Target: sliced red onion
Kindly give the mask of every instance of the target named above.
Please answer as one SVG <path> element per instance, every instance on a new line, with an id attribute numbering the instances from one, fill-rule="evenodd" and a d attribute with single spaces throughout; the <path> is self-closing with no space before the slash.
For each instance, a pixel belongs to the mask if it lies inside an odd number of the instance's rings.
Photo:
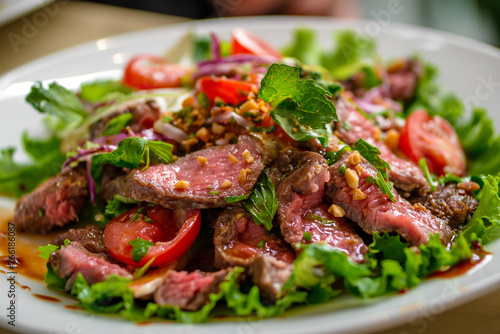
<path id="1" fill-rule="evenodd" d="M 249 54 L 238 54 L 234 55 L 230 55 L 222 58 L 209 60 L 201 61 L 197 63 L 198 67 L 202 67 L 210 64 L 223 63 L 241 63 L 252 62 L 260 64 L 269 64 L 274 63 L 279 61 L 280 59 L 270 56 L 261 56 Z"/>
<path id="2" fill-rule="evenodd" d="M 62 167 L 62 170 L 73 162 L 80 160 L 81 160 L 85 157 L 92 155 L 98 152 L 110 152 L 116 149 L 116 146 L 112 145 L 101 145 L 101 146 L 85 150 L 77 150 L 77 155 L 74 156 L 67 159 L 64 163 Z"/>
<path id="3" fill-rule="evenodd" d="M 212 60 L 220 60 L 221 58 L 220 40 L 216 34 L 212 32 L 210 35 L 211 39 L 211 56 Z"/>
<path id="4" fill-rule="evenodd" d="M 381 105 L 372 103 L 357 99 L 355 102 L 359 108 L 368 113 L 375 113 L 382 112 L 388 109 L 386 108 L 388 107 Z"/>
<path id="5" fill-rule="evenodd" d="M 102 145 L 118 145 L 118 143 L 128 137 L 129 137 L 129 134 L 125 133 L 121 133 L 117 134 L 108 136 L 100 137 L 93 139 L 92 142 L 95 143 Z"/>
<path id="6" fill-rule="evenodd" d="M 247 129 L 249 129 L 252 125 L 249 121 L 232 110 L 231 112 L 225 112 L 217 115 L 213 117 L 207 119 L 205 122 L 209 124 L 214 122 L 221 123 L 227 123 L 231 122 L 231 117 L 232 119 L 233 117 L 237 124 Z"/>
<path id="7" fill-rule="evenodd" d="M 181 143 L 187 138 L 187 134 L 182 130 L 169 123 L 164 122 L 160 120 L 157 120 L 154 124 L 153 128 L 155 132 L 173 140 L 179 143 Z"/>
<path id="8" fill-rule="evenodd" d="M 92 159 L 87 159 L 87 177 L 89 185 L 89 192 L 91 200 L 94 205 L 96 205 L 96 185 L 94 180 L 92 176 L 90 171 L 91 169 L 91 163 Z"/>

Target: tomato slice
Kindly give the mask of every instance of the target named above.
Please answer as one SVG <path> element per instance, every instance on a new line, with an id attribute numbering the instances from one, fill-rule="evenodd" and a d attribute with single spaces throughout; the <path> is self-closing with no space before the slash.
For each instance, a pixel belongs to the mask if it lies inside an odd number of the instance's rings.
<path id="1" fill-rule="evenodd" d="M 127 65 L 124 72 L 123 83 L 134 88 L 141 89 L 152 89 L 159 88 L 178 87 L 182 84 L 181 80 L 187 73 L 187 69 L 177 64 L 169 64 L 166 59 L 162 57 L 151 55 L 138 55 L 131 59 Z"/>
<path id="2" fill-rule="evenodd" d="M 241 28 L 237 28 L 233 30 L 231 38 L 231 46 L 232 54 L 252 54 L 260 56 L 269 56 L 281 59 L 282 57 L 281 52 L 269 43 L 250 31 Z"/>
<path id="3" fill-rule="evenodd" d="M 247 82 L 225 78 L 205 77 L 201 77 L 197 82 L 197 89 L 205 93 L 212 103 L 217 98 L 219 98 L 228 104 L 237 105 L 247 100 L 248 94 L 255 89 L 255 85 Z"/>
<path id="4" fill-rule="evenodd" d="M 425 110 L 419 110 L 412 113 L 408 118 L 405 125 L 401 131 L 399 145 L 399 149 L 409 157 L 413 162 L 418 163 L 421 158 L 425 158 L 430 171 L 439 176 L 447 173 L 451 173 L 457 175 L 463 175 L 466 170 L 466 157 L 457 135 L 453 127 L 445 120 L 438 116 L 431 117 Z"/>
<path id="5" fill-rule="evenodd" d="M 201 224 L 201 217 L 200 210 L 189 209 L 185 210 L 178 209 L 174 210 L 156 206 L 143 205 L 129 210 L 110 221 L 104 230 L 104 242 L 109 253 L 118 260 L 129 265 L 140 267 L 144 265 L 150 260 L 155 258 L 150 267 L 156 267 L 176 260 L 182 256 L 191 246 L 199 233 Z M 129 242 L 138 238 L 154 243 L 139 262 L 135 262 L 132 257 L 133 247 Z"/>

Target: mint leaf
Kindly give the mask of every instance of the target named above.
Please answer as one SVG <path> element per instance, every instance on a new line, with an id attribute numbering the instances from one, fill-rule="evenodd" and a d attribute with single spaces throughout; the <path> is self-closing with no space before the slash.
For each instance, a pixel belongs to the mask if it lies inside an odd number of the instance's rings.
<path id="1" fill-rule="evenodd" d="M 139 262 L 147 253 L 149 249 L 149 247 L 154 245 L 154 243 L 140 238 L 137 238 L 134 240 L 129 241 L 129 244 L 133 247 L 132 252 L 132 258 L 135 262 Z"/>
<path id="2" fill-rule="evenodd" d="M 114 135 L 119 133 L 126 127 L 131 123 L 133 116 L 131 113 L 124 113 L 117 116 L 110 120 L 106 127 L 99 136 L 107 136 Z"/>
<path id="3" fill-rule="evenodd" d="M 353 150 L 357 150 L 360 154 L 363 157 L 379 171 L 382 175 L 385 180 L 388 180 L 387 170 L 390 170 L 390 166 L 387 162 L 380 158 L 381 152 L 375 147 L 368 143 L 362 139 L 360 139 L 352 146 Z"/>
<path id="4" fill-rule="evenodd" d="M 132 169 L 142 166 L 149 166 L 150 162 L 157 163 L 168 163 L 172 162 L 172 145 L 167 143 L 152 141 L 138 137 L 130 137 L 123 140 L 118 144 L 118 148 L 114 151 L 107 153 L 97 154 L 92 157 L 90 170 L 97 187 L 99 187 L 103 168 L 105 164 L 111 164 L 118 167 L 122 167 Z"/>
<path id="5" fill-rule="evenodd" d="M 299 79 L 300 69 L 299 67 L 295 67 L 279 64 L 272 64 L 269 68 L 265 76 L 261 82 L 261 88 L 258 94 L 258 98 L 260 98 L 267 102 L 282 101 L 288 98 L 292 98 L 297 95 L 298 86 L 297 85 Z"/>
<path id="6" fill-rule="evenodd" d="M 272 227 L 272 221 L 278 209 L 278 202 L 273 184 L 267 173 L 269 169 L 266 169 L 259 178 L 254 188 L 254 190 L 249 197 L 243 204 L 251 215 L 255 223 L 264 225 L 264 227 L 269 231 Z"/>

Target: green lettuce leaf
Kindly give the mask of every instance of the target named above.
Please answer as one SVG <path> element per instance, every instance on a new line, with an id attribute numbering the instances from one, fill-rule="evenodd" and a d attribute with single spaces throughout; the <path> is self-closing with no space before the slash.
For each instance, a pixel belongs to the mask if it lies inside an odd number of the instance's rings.
<path id="1" fill-rule="evenodd" d="M 113 200 L 109 200 L 105 208 L 105 215 L 112 219 L 113 218 L 121 214 L 135 206 L 139 203 L 139 201 L 116 194 L 113 198 Z"/>
<path id="2" fill-rule="evenodd" d="M 5 148 L 0 150 L 0 192 L 6 195 L 19 197 L 25 193 L 30 192 L 43 181 L 60 172 L 62 165 L 66 159 L 65 155 L 60 151 L 60 141 L 56 137 L 52 137 L 45 139 L 31 138 L 24 132 L 22 139 L 22 144 L 27 155 L 31 157 L 31 161 L 26 163 L 19 163 L 14 160 L 15 149 L 12 147 Z"/>
<path id="3" fill-rule="evenodd" d="M 283 49 L 283 52 L 286 56 L 296 58 L 301 62 L 305 64 L 312 65 L 322 65 L 323 50 L 319 44 L 317 38 L 317 34 L 315 30 L 304 27 L 300 27 L 294 30 L 294 36 L 291 44 Z"/>
<path id="4" fill-rule="evenodd" d="M 132 89 L 126 86 L 124 86 L 120 80 L 95 80 L 97 81 L 82 83 L 80 87 L 80 98 L 89 102 L 95 103 L 100 102 L 104 102 L 115 99 L 119 97 L 123 96 L 132 92 Z"/>
<path id="5" fill-rule="evenodd" d="M 41 82 L 37 82 L 31 89 L 30 93 L 26 97 L 26 101 L 33 106 L 36 110 L 49 116 L 47 123 L 51 130 L 60 137 L 66 132 L 79 126 L 85 119 L 88 115 L 82 102 L 74 93 L 54 82 L 49 84 L 48 88 L 44 88 Z"/>

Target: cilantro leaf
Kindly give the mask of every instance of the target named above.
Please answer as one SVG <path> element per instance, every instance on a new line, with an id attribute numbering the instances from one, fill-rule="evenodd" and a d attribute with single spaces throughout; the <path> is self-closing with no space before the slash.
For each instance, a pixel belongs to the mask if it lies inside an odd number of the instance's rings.
<path id="1" fill-rule="evenodd" d="M 81 124 L 88 115 L 83 104 L 80 100 L 74 93 L 54 82 L 50 84 L 47 89 L 43 87 L 42 82 L 38 82 L 30 88 L 32 89 L 26 97 L 26 101 L 41 113 L 45 113 L 50 116 L 48 124 L 52 131 L 60 137 L 64 132 L 75 128 Z"/>
<path id="2" fill-rule="evenodd" d="M 59 249 L 59 246 L 54 245 L 50 244 L 46 244 L 48 245 L 38 247 L 37 250 L 37 251 L 41 253 L 38 256 L 46 260 L 49 260 L 51 254 Z"/>
<path id="3" fill-rule="evenodd" d="M 120 142 L 117 149 L 108 153 L 97 154 L 92 157 L 90 170 L 97 187 L 100 185 L 102 170 L 105 164 L 110 164 L 120 167 L 132 169 L 142 166 L 149 166 L 150 162 L 157 163 L 168 163 L 172 162 L 172 145 L 167 143 L 152 141 L 138 137 L 129 137 Z"/>
<path id="4" fill-rule="evenodd" d="M 272 227 L 272 221 L 278 209 L 278 202 L 273 184 L 267 173 L 269 169 L 266 169 L 259 178 L 252 193 L 249 197 L 243 204 L 257 224 L 262 224 L 269 231 Z"/>
<path id="5" fill-rule="evenodd" d="M 132 252 L 132 259 L 136 262 L 138 262 L 148 253 L 149 247 L 154 245 L 154 243 L 140 238 L 137 238 L 134 240 L 129 241 L 129 244 L 133 247 Z"/>
<path id="6" fill-rule="evenodd" d="M 119 133 L 126 127 L 131 123 L 133 116 L 131 113 L 124 113 L 117 116 L 110 120 L 106 127 L 99 136 L 107 136 L 114 135 Z"/>
<path id="7" fill-rule="evenodd" d="M 382 175 L 385 180 L 388 180 L 387 170 L 390 170 L 390 166 L 387 162 L 380 158 L 381 152 L 375 147 L 371 145 L 362 139 L 359 139 L 353 146 L 353 150 L 357 150 L 360 154 L 363 157 L 379 171 Z"/>

